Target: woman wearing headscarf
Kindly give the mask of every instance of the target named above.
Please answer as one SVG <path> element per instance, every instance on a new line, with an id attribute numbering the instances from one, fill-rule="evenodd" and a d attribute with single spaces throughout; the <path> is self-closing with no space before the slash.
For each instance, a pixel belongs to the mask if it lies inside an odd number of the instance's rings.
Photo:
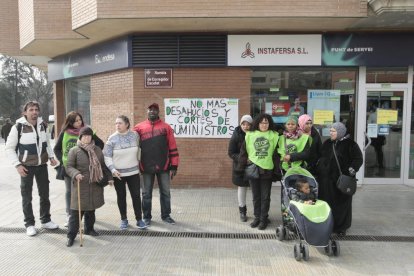
<path id="1" fill-rule="evenodd" d="M 247 163 L 247 165 L 253 163 L 258 167 L 259 173 L 259 178 L 249 180 L 252 191 L 253 199 L 254 215 L 255 217 L 253 221 L 250 225 L 253 228 L 258 227 L 259 230 L 264 230 L 269 223 L 268 214 L 270 206 L 270 200 L 272 181 L 280 180 L 280 166 L 279 168 L 280 160 L 277 151 L 277 144 L 279 139 L 279 135 L 275 130 L 274 122 L 271 116 L 267 114 L 259 114 L 253 122 L 251 131 L 247 132 L 245 138 L 245 143 L 242 145 L 239 164 L 243 169 Z"/>
<path id="2" fill-rule="evenodd" d="M 71 178 L 66 174 L 65 169 L 67 165 L 68 155 L 69 152 L 72 147 L 76 146 L 79 135 L 81 128 L 85 126 L 83 118 L 81 114 L 74 111 L 70 111 L 67 115 L 64 123 L 55 145 L 54 150 L 55 155 L 59 161 L 60 164 L 57 170 L 59 170 L 58 175 L 62 178 L 57 178 L 65 181 L 65 192 L 66 214 L 66 221 L 64 225 L 66 228 L 68 225 L 70 214 L 71 188 Z M 95 145 L 102 149 L 104 146 L 104 142 L 94 133 L 93 138 Z"/>
<path id="3" fill-rule="evenodd" d="M 319 189 L 319 198 L 327 202 L 331 207 L 334 219 L 334 232 L 341 236 L 345 235 L 347 229 L 350 228 L 352 220 L 352 196 L 343 194 L 336 186 L 340 173 L 335 157 L 334 152 L 336 153 L 342 174 L 354 176 L 363 163 L 362 153 L 358 145 L 350 137 L 344 124 L 340 122 L 332 124 L 330 131 L 330 138 L 323 143 L 321 152 L 321 156 L 317 165 Z"/>
<path id="4" fill-rule="evenodd" d="M 240 125 L 236 127 L 233 133 L 229 143 L 228 152 L 229 157 L 233 160 L 232 181 L 234 185 L 238 186 L 238 198 L 240 218 L 241 222 L 247 222 L 247 212 L 246 201 L 247 189 L 249 185 L 249 181 L 244 177 L 244 170 L 237 170 L 240 151 L 241 147 L 245 140 L 246 133 L 250 128 L 253 121 L 252 117 L 249 115 L 243 115 L 240 121 Z"/>
<path id="5" fill-rule="evenodd" d="M 309 160 L 310 152 L 310 142 L 309 135 L 303 135 L 301 130 L 299 129 L 297 117 L 293 116 L 289 116 L 285 124 L 285 130 L 279 140 L 278 148 L 278 152 L 280 156 L 282 163 L 282 168 L 285 172 L 291 167 L 302 167 L 306 168 Z"/>
<path id="6" fill-rule="evenodd" d="M 308 166 L 308 170 L 314 175 L 316 175 L 316 165 L 319 159 L 322 145 L 321 137 L 318 131 L 313 125 L 312 118 L 307 114 L 305 114 L 300 116 L 298 120 L 299 128 L 302 132 L 302 133 L 310 136 L 310 153 Z"/>
<path id="7" fill-rule="evenodd" d="M 80 200 L 81 217 L 85 214 L 85 235 L 98 236 L 99 234 L 94 230 L 95 216 L 95 210 L 104 205 L 104 194 L 103 187 L 97 183 L 103 181 L 107 182 L 112 180 L 112 176 L 104 161 L 104 157 L 100 148 L 96 146 L 92 139 L 93 133 L 92 129 L 88 127 L 83 127 L 79 132 L 79 139 L 76 146 L 72 148 L 69 152 L 66 170 L 67 175 L 72 178 L 71 208 L 71 213 L 69 221 L 66 245 L 69 247 L 73 245 L 76 236 L 78 232 L 80 222 L 78 214 L 79 209 L 78 205 Z M 78 200 L 78 188 L 80 197 Z M 79 187 L 77 182 L 80 182 Z"/>

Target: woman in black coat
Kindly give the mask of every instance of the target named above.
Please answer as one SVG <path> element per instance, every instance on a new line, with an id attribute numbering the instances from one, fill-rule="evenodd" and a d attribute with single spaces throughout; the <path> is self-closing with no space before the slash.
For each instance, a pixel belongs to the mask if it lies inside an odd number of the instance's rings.
<path id="1" fill-rule="evenodd" d="M 240 219 L 243 223 L 247 221 L 246 211 L 247 213 L 246 200 L 247 190 L 249 183 L 244 176 L 244 170 L 237 170 L 238 166 L 238 161 L 241 147 L 244 142 L 246 133 L 250 128 L 253 120 L 250 115 L 243 115 L 240 121 L 240 126 L 236 127 L 230 140 L 228 149 L 228 153 L 229 157 L 233 160 L 232 179 L 233 184 L 238 185 L 238 201 L 239 205 Z"/>
<path id="2" fill-rule="evenodd" d="M 321 147 L 322 149 L 322 144 L 321 137 L 318 131 L 313 125 L 312 119 L 308 114 L 304 114 L 299 117 L 298 122 L 299 126 L 303 133 L 308 135 L 311 137 L 310 144 L 311 144 L 310 148 L 310 152 L 308 166 L 308 170 L 316 177 L 317 172 L 316 167 L 316 165 L 320 157 Z"/>
<path id="3" fill-rule="evenodd" d="M 320 158 L 317 167 L 318 171 L 319 193 L 319 198 L 327 202 L 331 207 L 334 219 L 334 232 L 341 236 L 345 235 L 347 229 L 350 228 L 352 221 L 352 196 L 345 195 L 336 187 L 336 183 L 340 175 L 336 160 L 334 154 L 334 149 L 340 165 L 341 171 L 344 175 L 354 176 L 363 163 L 362 153 L 358 145 L 346 133 L 346 126 L 342 123 L 338 122 L 333 124 L 330 130 L 330 138 L 323 143 Z"/>

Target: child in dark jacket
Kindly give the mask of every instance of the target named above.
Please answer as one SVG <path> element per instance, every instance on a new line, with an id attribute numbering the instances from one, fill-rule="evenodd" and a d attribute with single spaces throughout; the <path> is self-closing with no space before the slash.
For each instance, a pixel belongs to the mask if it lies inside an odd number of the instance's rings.
<path id="1" fill-rule="evenodd" d="M 297 192 L 292 195 L 292 200 L 298 201 L 303 203 L 306 204 L 314 204 L 316 198 L 309 184 L 306 180 L 307 179 L 298 179 L 296 182 L 296 188 Z"/>

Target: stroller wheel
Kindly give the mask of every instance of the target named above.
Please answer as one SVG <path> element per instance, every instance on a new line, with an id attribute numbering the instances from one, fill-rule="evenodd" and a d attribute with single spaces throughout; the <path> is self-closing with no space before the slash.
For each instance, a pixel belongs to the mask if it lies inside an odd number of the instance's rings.
<path id="1" fill-rule="evenodd" d="M 300 244 L 295 244 L 294 247 L 294 256 L 297 261 L 301 261 L 302 257 L 301 251 Z"/>
<path id="2" fill-rule="evenodd" d="M 333 254 L 332 242 L 333 241 L 329 240 L 328 244 L 325 248 L 325 252 L 328 256 L 332 256 Z"/>
<path id="3" fill-rule="evenodd" d="M 306 261 L 310 260 L 309 259 L 309 249 L 308 245 L 304 244 L 302 244 L 301 247 L 302 247 L 302 251 L 303 259 Z"/>
<path id="4" fill-rule="evenodd" d="M 340 254 L 340 245 L 338 241 L 333 240 L 332 243 L 332 247 L 333 255 L 335 256 L 339 256 Z"/>
<path id="5" fill-rule="evenodd" d="M 278 226 L 276 229 L 276 236 L 279 241 L 280 241 L 284 240 L 286 233 L 286 229 L 282 226 Z"/>

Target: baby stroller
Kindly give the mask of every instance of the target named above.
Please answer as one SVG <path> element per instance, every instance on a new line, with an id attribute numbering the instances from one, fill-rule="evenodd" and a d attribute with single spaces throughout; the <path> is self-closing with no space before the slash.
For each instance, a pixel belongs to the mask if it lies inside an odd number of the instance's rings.
<path id="1" fill-rule="evenodd" d="M 280 241 L 289 239 L 293 237 L 299 238 L 299 243 L 294 244 L 294 256 L 297 261 L 301 261 L 302 257 L 305 261 L 309 260 L 309 250 L 308 245 L 324 248 L 325 252 L 329 255 L 339 256 L 340 252 L 339 242 L 331 239 L 331 235 L 333 228 L 333 218 L 330 207 L 325 201 L 317 200 L 312 205 L 299 202 L 291 199 L 296 192 L 296 182 L 299 178 L 304 179 L 308 182 L 312 192 L 317 199 L 318 187 L 317 182 L 310 172 L 303 168 L 297 167 L 288 169 L 282 180 L 281 203 L 282 218 L 283 224 L 276 228 L 276 236 Z"/>

